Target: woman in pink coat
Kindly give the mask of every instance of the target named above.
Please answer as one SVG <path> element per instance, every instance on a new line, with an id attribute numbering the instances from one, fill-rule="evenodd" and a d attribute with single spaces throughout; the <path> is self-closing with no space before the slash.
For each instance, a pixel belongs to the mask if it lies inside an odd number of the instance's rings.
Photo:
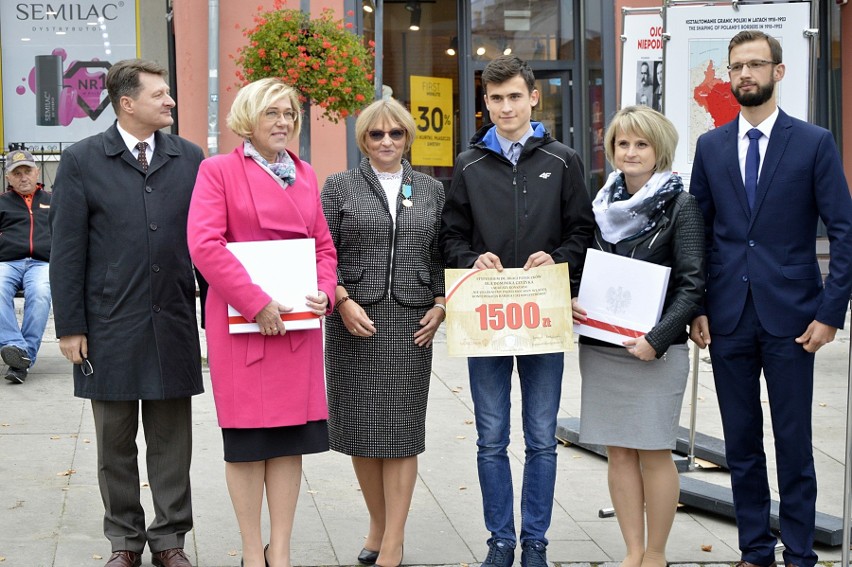
<path id="1" fill-rule="evenodd" d="M 298 239 L 315 239 L 318 292 L 305 298 L 305 304 L 317 317 L 330 313 L 336 284 L 336 252 L 322 211 L 316 177 L 312 167 L 286 151 L 286 143 L 298 137 L 301 121 L 297 91 L 277 79 L 262 79 L 242 87 L 233 104 L 226 124 L 246 141 L 230 154 L 214 156 L 202 162 L 192 198 L 187 228 L 191 259 L 210 285 L 206 301 L 206 329 L 209 364 L 219 423 L 223 433 L 227 484 L 241 533 L 244 567 L 290 567 L 290 538 L 300 484 L 302 455 L 328 450 L 327 409 L 323 376 L 322 330 L 288 330 L 281 316 L 294 307 L 280 304 L 257 285 L 226 246 L 229 242 Z M 261 333 L 229 334 L 228 304 L 246 319 L 257 323 Z M 270 516 L 270 542 L 265 550 L 262 543 L 260 515 L 265 488 Z M 286 265 L 288 257 L 268 259 Z"/>

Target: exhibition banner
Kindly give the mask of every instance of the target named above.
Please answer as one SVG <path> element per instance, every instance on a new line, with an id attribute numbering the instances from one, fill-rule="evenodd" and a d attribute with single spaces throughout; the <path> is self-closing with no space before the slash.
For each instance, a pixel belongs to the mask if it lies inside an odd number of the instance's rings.
<path id="1" fill-rule="evenodd" d="M 639 11 L 625 10 L 623 18 L 621 101 L 620 108 L 636 104 L 646 105 L 662 112 L 663 104 L 663 41 L 662 37 L 663 21 L 659 10 L 649 14 L 647 10 Z"/>
<path id="2" fill-rule="evenodd" d="M 744 30 L 760 30 L 778 39 L 782 46 L 786 72 L 782 81 L 775 85 L 778 104 L 787 114 L 803 120 L 808 120 L 810 63 L 809 39 L 803 32 L 810 27 L 811 2 L 759 4 L 676 5 L 668 6 L 665 15 L 665 31 L 671 38 L 664 43 L 665 57 L 665 114 L 677 126 L 680 139 L 676 150 L 673 168 L 688 187 L 697 140 L 700 135 L 735 119 L 739 112 L 739 105 L 733 95 L 728 70 L 728 43 L 733 36 Z"/>

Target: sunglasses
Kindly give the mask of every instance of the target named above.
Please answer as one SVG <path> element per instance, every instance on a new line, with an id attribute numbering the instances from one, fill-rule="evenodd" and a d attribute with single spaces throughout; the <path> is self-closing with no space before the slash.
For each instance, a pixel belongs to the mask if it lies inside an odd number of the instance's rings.
<path id="1" fill-rule="evenodd" d="M 368 133 L 369 138 L 374 141 L 382 141 L 388 134 L 393 141 L 398 141 L 403 139 L 406 135 L 405 130 L 401 129 L 393 129 L 389 131 L 377 130 L 370 130 Z"/>

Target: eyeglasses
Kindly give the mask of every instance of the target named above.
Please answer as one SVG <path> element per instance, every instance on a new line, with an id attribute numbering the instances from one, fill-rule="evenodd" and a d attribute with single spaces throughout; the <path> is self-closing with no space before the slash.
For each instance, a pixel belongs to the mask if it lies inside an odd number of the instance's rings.
<path id="1" fill-rule="evenodd" d="M 81 370 L 84 376 L 91 376 L 93 373 L 93 367 L 91 363 L 88 359 L 83 359 L 83 361 L 80 366 L 81 366 Z"/>
<path id="2" fill-rule="evenodd" d="M 290 110 L 281 112 L 277 110 L 267 110 L 263 115 L 265 120 L 272 122 L 278 122 L 281 118 L 286 122 L 294 123 L 297 119 L 298 115 L 295 111 Z"/>
<path id="3" fill-rule="evenodd" d="M 385 136 L 388 134 L 393 141 L 398 141 L 403 139 L 406 135 L 406 131 L 402 129 L 393 129 L 389 131 L 377 130 L 370 130 L 368 133 L 369 138 L 374 141 L 380 141 L 384 140 Z"/>
<path id="4" fill-rule="evenodd" d="M 753 60 L 743 63 L 734 63 L 726 66 L 730 73 L 735 74 L 741 73 L 744 67 L 748 67 L 752 71 L 758 71 L 769 65 L 775 65 L 779 62 L 759 59 L 760 60 Z"/>

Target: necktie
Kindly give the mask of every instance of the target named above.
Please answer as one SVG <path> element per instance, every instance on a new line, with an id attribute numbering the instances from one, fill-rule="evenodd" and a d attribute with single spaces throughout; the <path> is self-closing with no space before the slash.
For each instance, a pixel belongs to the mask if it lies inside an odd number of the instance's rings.
<path id="1" fill-rule="evenodd" d="M 145 142 L 140 142 L 135 146 L 138 151 L 137 159 L 143 170 L 146 174 L 148 169 L 148 164 L 146 152 L 148 144 Z"/>
<path id="2" fill-rule="evenodd" d="M 756 192 L 758 181 L 758 176 L 760 160 L 758 140 L 761 138 L 762 134 L 759 129 L 753 128 L 746 133 L 749 139 L 749 144 L 745 164 L 745 178 L 744 182 L 746 195 L 750 210 L 754 205 Z"/>
<path id="3" fill-rule="evenodd" d="M 513 164 L 517 164 L 522 150 L 522 145 L 518 142 L 514 142 L 511 147 L 511 160 Z"/>

